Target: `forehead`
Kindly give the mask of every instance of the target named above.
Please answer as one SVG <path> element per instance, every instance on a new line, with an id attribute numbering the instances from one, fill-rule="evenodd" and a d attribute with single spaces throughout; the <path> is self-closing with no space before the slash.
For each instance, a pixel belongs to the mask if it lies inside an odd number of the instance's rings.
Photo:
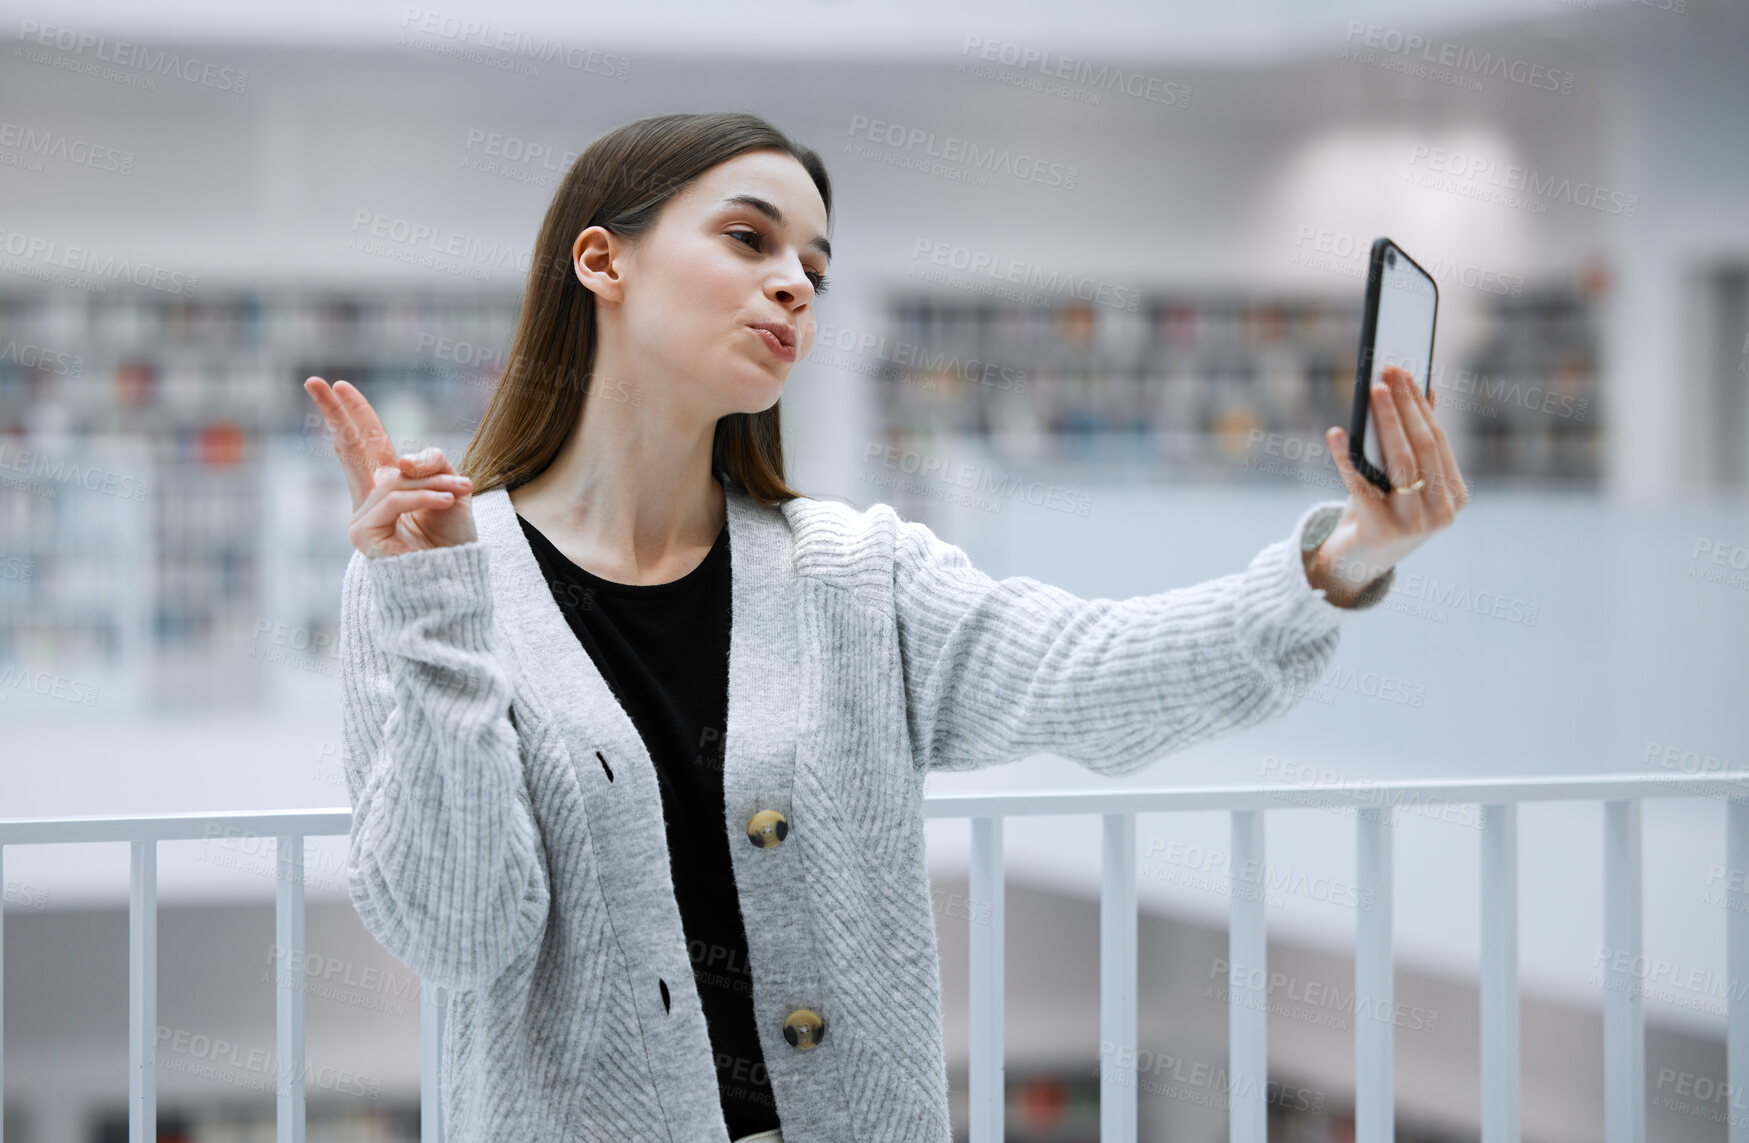
<path id="1" fill-rule="evenodd" d="M 706 172 L 683 193 L 695 207 L 709 211 L 730 208 L 723 201 L 737 195 L 750 194 L 769 201 L 782 211 L 785 224 L 813 233 L 824 233 L 827 221 L 824 204 L 811 177 L 798 160 L 784 152 L 764 150 L 745 153 L 719 164 Z"/>

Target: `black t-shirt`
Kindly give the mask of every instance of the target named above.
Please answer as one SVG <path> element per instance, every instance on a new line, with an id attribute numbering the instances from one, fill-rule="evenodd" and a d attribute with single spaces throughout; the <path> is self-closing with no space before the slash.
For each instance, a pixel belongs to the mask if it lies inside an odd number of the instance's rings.
<path id="1" fill-rule="evenodd" d="M 627 585 L 605 580 L 574 564 L 528 521 L 517 516 L 563 614 L 640 733 L 650 753 L 661 790 L 675 891 L 716 1063 L 721 1101 L 730 1139 L 780 1127 L 756 1031 L 746 939 L 728 848 L 722 773 L 726 724 L 731 604 L 729 533 L 726 524 L 704 562 L 681 579 L 655 585 Z"/>

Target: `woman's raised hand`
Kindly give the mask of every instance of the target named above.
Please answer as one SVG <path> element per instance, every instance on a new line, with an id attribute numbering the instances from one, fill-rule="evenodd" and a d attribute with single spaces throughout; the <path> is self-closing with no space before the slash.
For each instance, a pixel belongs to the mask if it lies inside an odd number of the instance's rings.
<path id="1" fill-rule="evenodd" d="M 478 538 L 471 512 L 471 481 L 457 473 L 440 448 L 432 447 L 415 454 L 397 457 L 386 430 L 362 393 L 344 379 L 331 387 L 320 377 L 311 376 L 304 386 L 331 429 L 337 455 L 352 495 L 354 510 L 348 534 L 352 545 L 368 557 L 375 558 L 466 543 Z"/>
<path id="2" fill-rule="evenodd" d="M 1435 399 L 1422 391 L 1408 372 L 1395 366 L 1386 368 L 1381 381 L 1370 392 L 1370 408 L 1383 452 L 1383 467 L 1396 492 L 1384 493 L 1356 470 L 1350 458 L 1348 433 L 1340 427 L 1331 427 L 1326 435 L 1333 459 L 1350 496 L 1345 512 L 1308 571 L 1315 587 L 1343 580 L 1337 593 L 1346 598 L 1356 595 L 1362 586 L 1394 566 L 1435 533 L 1451 525 L 1470 497 L 1445 433 L 1434 416 Z"/>

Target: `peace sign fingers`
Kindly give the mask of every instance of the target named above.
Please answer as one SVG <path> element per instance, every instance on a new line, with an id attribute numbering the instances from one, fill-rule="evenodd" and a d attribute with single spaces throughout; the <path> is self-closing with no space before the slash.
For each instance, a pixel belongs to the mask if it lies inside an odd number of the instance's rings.
<path id="1" fill-rule="evenodd" d="M 334 441 L 337 457 L 345 474 L 355 510 L 362 504 L 374 486 L 374 473 L 376 469 L 397 464 L 393 443 L 368 401 L 350 382 L 340 380 L 331 387 L 320 376 L 313 376 L 305 381 L 305 390 L 311 396 L 328 425 Z"/>

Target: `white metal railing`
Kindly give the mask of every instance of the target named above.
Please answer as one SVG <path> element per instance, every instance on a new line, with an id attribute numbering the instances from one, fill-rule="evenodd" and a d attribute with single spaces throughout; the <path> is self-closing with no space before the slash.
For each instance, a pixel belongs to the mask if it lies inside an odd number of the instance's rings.
<path id="1" fill-rule="evenodd" d="M 156 1143 L 157 997 L 157 845 L 160 841 L 209 839 L 238 836 L 276 838 L 276 1143 L 305 1143 L 305 1016 L 301 966 L 305 961 L 304 840 L 308 836 L 349 835 L 352 811 L 344 808 L 289 811 L 134 815 L 0 820 L 0 886 L 4 885 L 5 846 L 25 844 L 128 842 L 131 846 L 129 909 L 129 1143 Z M 441 1056 L 442 990 L 421 982 L 421 1142 L 440 1143 L 439 1063 Z M 0 909 L 0 1028 L 4 1018 L 4 912 Z M 0 1100 L 4 1092 L 4 1058 L 0 1055 Z"/>
<path id="2" fill-rule="evenodd" d="M 1137 1130 L 1137 966 L 1136 816 L 1146 812 L 1230 812 L 1233 867 L 1264 869 L 1266 811 L 1313 806 L 1353 807 L 1357 818 L 1357 890 L 1374 904 L 1356 913 L 1355 1004 L 1390 1010 L 1392 993 L 1392 817 L 1396 806 L 1436 800 L 1481 807 L 1481 1087 L 1483 1143 L 1519 1143 L 1517 805 L 1531 801 L 1598 801 L 1603 804 L 1604 944 L 1614 953 L 1604 974 L 1606 1142 L 1644 1143 L 1646 1119 L 1643 1001 L 1633 965 L 1641 959 L 1641 808 L 1646 797 L 1711 797 L 1726 802 L 1726 868 L 1749 869 L 1749 783 L 1730 779 L 1656 775 L 1595 776 L 998 794 L 933 794 L 924 799 L 925 817 L 971 819 L 970 894 L 984 922 L 970 926 L 970 1143 L 999 1143 L 1003 1125 L 1003 820 L 1020 815 L 1100 814 L 1103 826 L 1101 898 L 1101 1139 L 1134 1143 Z M 156 1013 L 156 848 L 159 841 L 210 839 L 229 829 L 276 839 L 277 1143 L 304 1143 L 304 993 L 293 970 L 304 956 L 304 837 L 349 834 L 351 811 L 327 810 L 0 820 L 0 886 L 7 845 L 126 841 L 132 846 L 129 909 L 130 1143 L 155 1139 Z M 1262 1143 L 1266 1135 L 1266 895 L 1233 893 L 1230 897 L 1228 1103 L 1232 1143 Z M 1358 1143 L 1391 1143 L 1394 1136 L 1391 1019 L 1356 1019 L 1356 1130 Z M 421 986 L 421 1140 L 441 1140 L 438 1079 L 442 1047 L 441 990 Z M 1749 981 L 1749 878 L 1725 878 L 1727 980 Z M 1729 987 L 1727 998 L 1727 1083 L 1731 1092 L 1749 1091 L 1749 998 Z M 1749 1123 L 1732 1116 L 1729 1143 L 1749 1143 Z M 4 979 L 4 912 L 0 909 L 0 985 Z"/>
<path id="3" fill-rule="evenodd" d="M 970 934 L 970 1143 L 999 1143 L 1003 1124 L 1002 822 L 1013 815 L 1102 814 L 1100 1139 L 1133 1143 L 1137 1132 L 1136 1031 L 1136 814 L 1223 810 L 1231 813 L 1231 867 L 1264 869 L 1266 811 L 1311 806 L 1352 807 L 1357 820 L 1357 892 L 1374 904 L 1356 914 L 1355 1003 L 1392 1010 L 1392 815 L 1396 806 L 1436 801 L 1481 807 L 1480 1054 L 1483 1143 L 1516 1143 L 1520 1140 L 1517 806 L 1530 801 L 1600 801 L 1603 805 L 1604 945 L 1612 952 L 1604 977 L 1606 1142 L 1644 1143 L 1646 1135 L 1644 1011 L 1634 966 L 1641 960 L 1641 808 L 1647 797 L 1710 797 L 1726 801 L 1726 867 L 1733 871 L 1749 869 L 1749 780 L 1644 774 L 1238 787 L 927 796 L 924 816 L 972 819 L 970 896 L 989 923 L 973 925 Z M 1229 1137 L 1232 1143 L 1263 1143 L 1266 1137 L 1266 895 L 1234 892 L 1229 898 Z M 1391 1019 L 1355 1019 L 1355 1124 L 1357 1143 L 1390 1143 L 1394 1139 Z M 1727 981 L 1749 980 L 1749 878 L 1735 874 L 1725 879 Z M 1732 1093 L 1749 1091 L 1749 999 L 1742 988 L 1727 988 L 1727 1083 Z M 1729 1143 L 1749 1143 L 1749 1121 L 1732 1116 Z"/>

